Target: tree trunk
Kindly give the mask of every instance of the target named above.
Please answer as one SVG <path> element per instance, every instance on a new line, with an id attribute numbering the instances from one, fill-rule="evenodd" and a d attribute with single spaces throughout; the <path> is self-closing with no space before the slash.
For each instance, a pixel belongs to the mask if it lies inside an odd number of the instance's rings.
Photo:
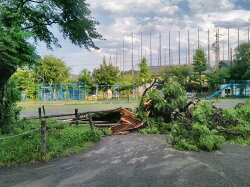
<path id="1" fill-rule="evenodd" d="M 0 103 L 3 97 L 3 89 L 5 85 L 10 78 L 15 72 L 16 71 L 16 67 L 15 66 L 7 65 L 3 63 L 2 65 L 0 62 L 0 70 L 1 74 L 0 79 Z"/>

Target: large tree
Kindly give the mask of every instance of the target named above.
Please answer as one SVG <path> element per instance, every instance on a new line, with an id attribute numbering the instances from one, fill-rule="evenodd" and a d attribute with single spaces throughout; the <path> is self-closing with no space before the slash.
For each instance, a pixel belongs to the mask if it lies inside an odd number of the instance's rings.
<path id="1" fill-rule="evenodd" d="M 16 70 L 19 67 L 34 64 L 35 59 L 34 56 L 34 49 L 27 41 L 27 37 L 31 37 L 36 41 L 41 41 L 45 42 L 48 48 L 52 48 L 53 45 L 60 47 L 58 40 L 51 31 L 51 27 L 56 24 L 63 36 L 70 39 L 72 43 L 80 47 L 91 48 L 97 48 L 92 39 L 100 39 L 103 37 L 95 30 L 98 22 L 93 19 L 90 14 L 89 5 L 83 0 L 7 0 L 1 0 L 0 3 L 0 57 L 0 70 L 1 74 L 0 81 L 0 93 L 7 81 Z M 29 36 L 25 35 L 29 32 Z"/>
<path id="2" fill-rule="evenodd" d="M 233 61 L 232 67 L 230 67 L 230 73 L 231 77 L 229 77 L 233 80 L 250 80 L 250 43 L 242 43 L 244 44 L 240 44 L 240 46 L 235 49 L 235 57 Z"/>

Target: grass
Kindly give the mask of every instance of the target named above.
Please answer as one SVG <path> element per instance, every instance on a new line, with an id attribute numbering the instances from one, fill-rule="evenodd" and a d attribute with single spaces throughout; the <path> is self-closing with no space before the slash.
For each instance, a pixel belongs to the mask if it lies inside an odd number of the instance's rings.
<path id="1" fill-rule="evenodd" d="M 111 134 L 108 129 L 98 129 L 94 132 L 90 129 L 89 125 L 70 126 L 63 122 L 52 119 L 47 119 L 47 151 L 45 157 L 42 159 L 48 160 L 53 158 L 70 154 L 74 153 L 78 153 L 85 150 L 92 145 L 92 143 L 100 140 L 101 136 L 109 135 Z M 7 165 L 20 164 L 28 162 L 34 162 L 41 159 L 41 143 L 40 130 L 26 135 L 20 136 L 13 138 L 0 141 L 0 166 Z M 17 125 L 14 132 L 10 134 L 6 135 L 0 135 L 0 137 L 6 137 L 28 131 L 39 127 L 40 125 L 39 120 L 20 120 Z"/>

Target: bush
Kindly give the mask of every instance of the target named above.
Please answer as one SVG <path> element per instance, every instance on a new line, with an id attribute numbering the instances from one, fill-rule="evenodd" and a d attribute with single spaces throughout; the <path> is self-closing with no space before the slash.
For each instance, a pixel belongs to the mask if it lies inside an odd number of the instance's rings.
<path id="1" fill-rule="evenodd" d="M 3 98 L 0 98 L 0 135 L 1 133 L 5 134 L 10 132 L 14 129 L 14 125 L 18 119 L 20 114 L 21 108 L 16 105 L 16 103 L 21 97 L 20 93 L 16 88 L 16 83 L 14 79 L 10 79 L 5 86 L 3 92 Z"/>

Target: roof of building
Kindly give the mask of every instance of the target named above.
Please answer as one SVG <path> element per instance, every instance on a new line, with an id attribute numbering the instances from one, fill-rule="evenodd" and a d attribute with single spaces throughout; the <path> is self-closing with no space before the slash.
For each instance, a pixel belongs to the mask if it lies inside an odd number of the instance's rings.
<path id="1" fill-rule="evenodd" d="M 219 69 L 226 67 L 231 66 L 232 62 L 231 60 L 221 60 L 219 63 Z"/>

